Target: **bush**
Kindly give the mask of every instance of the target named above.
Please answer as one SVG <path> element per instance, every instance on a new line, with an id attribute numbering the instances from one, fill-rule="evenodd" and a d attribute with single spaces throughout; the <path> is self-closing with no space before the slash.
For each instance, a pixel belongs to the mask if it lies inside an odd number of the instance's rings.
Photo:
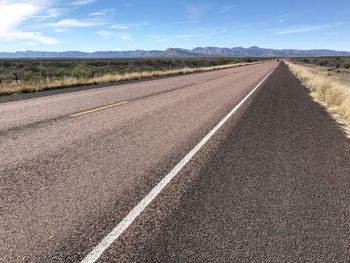
<path id="1" fill-rule="evenodd" d="M 77 65 L 72 71 L 71 76 L 77 78 L 88 78 L 91 74 L 92 70 L 88 66 L 81 64 L 79 65 Z"/>
<path id="2" fill-rule="evenodd" d="M 325 61 L 320 61 L 319 64 L 321 66 L 327 66 L 329 64 L 328 60 L 323 60 Z"/>
<path id="3" fill-rule="evenodd" d="M 68 77 L 83 78 L 89 78 L 111 74 L 120 74 L 146 71 L 169 70 L 185 67 L 203 67 L 236 63 L 257 61 L 257 59 L 245 58 L 194 58 L 172 59 L 159 58 L 155 59 L 91 59 L 83 60 L 79 59 L 45 60 L 0 60 L 0 78 L 3 84 L 9 84 L 13 82 L 14 73 L 17 73 L 21 82 L 34 83 L 51 80 L 61 80 Z"/>

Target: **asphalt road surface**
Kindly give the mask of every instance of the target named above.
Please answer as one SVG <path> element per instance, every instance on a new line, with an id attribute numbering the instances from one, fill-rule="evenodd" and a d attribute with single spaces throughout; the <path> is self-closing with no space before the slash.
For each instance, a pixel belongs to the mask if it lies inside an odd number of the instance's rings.
<path id="1" fill-rule="evenodd" d="M 270 72 L 277 66 L 276 61 L 263 64 L 131 84 L 56 95 L 0 104 L 0 262 L 79 262 L 92 251 L 159 182 Z M 348 262 L 350 258 L 350 195 L 350 143 L 340 128 L 322 108 L 311 100 L 306 91 L 281 63 L 264 83 L 212 137 L 120 237 L 105 250 L 97 262 Z"/>

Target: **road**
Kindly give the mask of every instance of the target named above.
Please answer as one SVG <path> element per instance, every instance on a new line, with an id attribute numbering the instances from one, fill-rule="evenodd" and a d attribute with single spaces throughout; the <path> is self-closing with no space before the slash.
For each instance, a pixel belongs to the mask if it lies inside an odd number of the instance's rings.
<path id="1" fill-rule="evenodd" d="M 1 261 L 9 262 L 28 261 L 78 261 L 90 251 L 135 205 L 167 173 L 188 153 L 203 136 L 269 72 L 275 67 L 276 63 L 270 63 L 238 68 L 110 87 L 4 103 L 0 105 L 0 130 L 1 218 L 0 249 Z M 109 105 L 116 105 L 109 108 L 103 108 Z M 101 110 L 88 112 L 100 108 Z M 80 113 L 87 114 L 75 116 Z"/>
<path id="2" fill-rule="evenodd" d="M 263 64 L 129 84 L 16 101 L 0 104 L 0 172 L 1 176 L 0 193 L 0 262 L 78 262 L 84 259 L 129 213 L 221 120 L 247 96 L 268 73 L 277 68 L 201 148 L 120 237 L 109 245 L 96 262 L 303 262 L 307 261 L 330 262 L 348 262 L 350 258 L 349 205 L 350 144 L 339 127 L 325 111 L 312 100 L 283 64 L 269 62 Z"/>

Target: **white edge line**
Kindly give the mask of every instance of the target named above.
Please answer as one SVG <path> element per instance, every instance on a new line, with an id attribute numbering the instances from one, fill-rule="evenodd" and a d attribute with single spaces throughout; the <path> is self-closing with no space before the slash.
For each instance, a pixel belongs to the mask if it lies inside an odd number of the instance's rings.
<path id="1" fill-rule="evenodd" d="M 80 263 L 94 263 L 100 258 L 104 251 L 108 249 L 113 242 L 117 240 L 120 236 L 133 222 L 142 212 L 158 195 L 179 172 L 191 159 L 206 143 L 225 123 L 241 106 L 261 85 L 273 72 L 277 67 L 275 67 L 267 76 L 262 79 L 252 91 L 239 103 L 235 106 L 233 110 L 226 115 L 199 143 L 171 170 L 143 199 L 139 202 L 119 224 L 106 236 L 102 240 Z"/>

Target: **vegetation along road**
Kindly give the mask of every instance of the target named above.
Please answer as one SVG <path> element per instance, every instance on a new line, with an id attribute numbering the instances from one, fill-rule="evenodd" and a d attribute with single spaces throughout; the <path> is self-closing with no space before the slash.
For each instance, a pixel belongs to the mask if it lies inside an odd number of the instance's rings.
<path id="1" fill-rule="evenodd" d="M 0 104 L 0 262 L 286 262 L 349 262 L 350 230 L 350 142 L 339 125 L 323 107 L 313 101 L 307 90 L 294 76 L 283 62 L 270 61 L 253 65 L 115 86 L 29 98 L 24 100 L 4 101 Z"/>

